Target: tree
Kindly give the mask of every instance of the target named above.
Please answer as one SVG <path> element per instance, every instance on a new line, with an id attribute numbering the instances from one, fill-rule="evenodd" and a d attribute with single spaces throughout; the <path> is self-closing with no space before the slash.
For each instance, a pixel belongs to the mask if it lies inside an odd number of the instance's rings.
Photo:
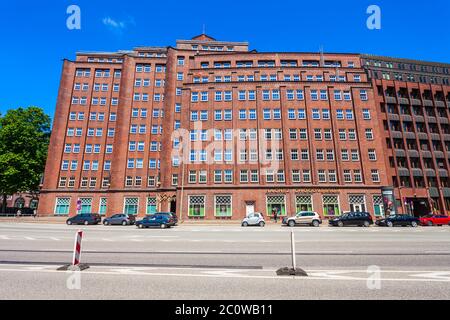
<path id="1" fill-rule="evenodd" d="M 11 195 L 18 192 L 33 192 L 38 191 L 42 175 L 44 171 L 50 137 L 50 117 L 44 113 L 43 109 L 36 107 L 30 107 L 28 108 L 19 108 L 15 110 L 10 110 L 3 116 L 0 115 L 0 193 L 3 198 L 2 212 L 6 212 L 6 203 L 7 195 Z"/>

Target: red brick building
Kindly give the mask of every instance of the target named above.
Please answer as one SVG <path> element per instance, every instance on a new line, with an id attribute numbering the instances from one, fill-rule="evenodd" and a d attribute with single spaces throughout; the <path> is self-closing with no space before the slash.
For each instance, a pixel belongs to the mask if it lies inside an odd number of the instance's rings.
<path id="1" fill-rule="evenodd" d="M 174 211 L 184 219 L 240 219 L 253 210 L 269 215 L 276 211 L 282 215 L 290 215 L 300 210 L 315 210 L 326 218 L 351 210 L 368 211 L 377 216 L 383 213 L 382 187 L 392 185 L 396 171 L 389 166 L 389 156 L 385 156 L 388 133 L 383 126 L 386 116 L 380 109 L 381 97 L 378 83 L 370 78 L 359 54 L 307 53 L 278 53 L 249 51 L 247 43 L 218 41 L 204 34 L 189 40 L 177 41 L 176 48 L 143 47 L 115 53 L 78 53 L 76 61 L 64 62 L 51 142 L 39 207 L 40 215 L 73 215 L 79 212 L 97 212 L 107 215 L 122 212 L 144 215 L 159 211 Z"/>
<path id="2" fill-rule="evenodd" d="M 380 117 L 380 127 L 384 133 L 385 160 L 388 165 L 389 184 L 395 187 L 396 198 L 400 211 L 418 216 L 426 212 L 435 211 L 450 214 L 450 181 L 449 177 L 450 163 L 450 114 L 449 110 L 450 98 L 450 64 L 436 63 L 366 55 L 362 57 L 364 66 L 373 82 L 375 90 L 375 101 Z"/>

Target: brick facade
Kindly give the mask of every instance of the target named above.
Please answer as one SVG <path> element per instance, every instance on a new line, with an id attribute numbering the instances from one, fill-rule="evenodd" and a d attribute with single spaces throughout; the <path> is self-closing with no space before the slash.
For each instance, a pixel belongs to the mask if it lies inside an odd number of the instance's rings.
<path id="1" fill-rule="evenodd" d="M 176 47 L 144 47 L 117 53 L 78 53 L 76 61 L 65 61 L 62 76 L 39 210 L 40 215 L 73 215 L 77 213 L 77 201 L 81 202 L 81 210 L 110 215 L 124 211 L 142 216 L 155 211 L 174 211 L 184 219 L 240 219 L 253 210 L 269 215 L 276 211 L 289 215 L 299 210 L 314 210 L 326 218 L 349 210 L 366 210 L 375 215 L 381 213 L 381 187 L 392 185 L 394 173 L 389 167 L 383 123 L 385 115 L 380 109 L 379 84 L 370 78 L 359 54 L 303 53 L 261 53 L 248 50 L 248 44 L 243 42 L 220 42 L 204 34 L 189 40 L 178 41 Z"/>

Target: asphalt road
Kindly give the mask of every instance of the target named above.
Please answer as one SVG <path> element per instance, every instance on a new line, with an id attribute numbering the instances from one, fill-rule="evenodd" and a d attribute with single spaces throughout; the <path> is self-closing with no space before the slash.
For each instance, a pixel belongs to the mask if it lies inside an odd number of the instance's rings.
<path id="1" fill-rule="evenodd" d="M 295 227 L 297 265 L 307 271 L 308 278 L 278 277 L 275 270 L 291 265 L 290 244 L 291 228 L 271 225 L 264 228 L 241 228 L 237 226 L 205 226 L 185 225 L 167 230 L 151 229 L 139 230 L 134 227 L 106 227 L 102 226 L 74 227 L 57 225 L 0 223 L 0 298 L 5 299 L 245 299 L 252 300 L 285 299 L 450 299 L 450 227 L 418 228 L 313 228 Z M 55 271 L 58 267 L 71 262 L 74 237 L 78 229 L 84 230 L 82 261 L 92 267 L 82 272 L 79 279 L 77 273 Z"/>

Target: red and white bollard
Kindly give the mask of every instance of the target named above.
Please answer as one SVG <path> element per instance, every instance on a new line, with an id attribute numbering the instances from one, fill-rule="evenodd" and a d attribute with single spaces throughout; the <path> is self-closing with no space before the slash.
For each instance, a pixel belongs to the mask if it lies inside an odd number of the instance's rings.
<path id="1" fill-rule="evenodd" d="M 60 271 L 68 271 L 66 270 L 75 271 L 81 271 L 89 268 L 89 265 L 81 263 L 82 240 L 83 236 L 83 231 L 79 230 L 76 234 L 73 255 L 72 264 L 66 265 L 57 269 Z"/>
<path id="2" fill-rule="evenodd" d="M 81 245 L 83 233 L 83 231 L 79 230 L 76 235 L 75 238 L 75 243 L 73 257 L 73 261 L 72 265 L 74 266 L 78 266 L 80 264 L 81 252 Z"/>

